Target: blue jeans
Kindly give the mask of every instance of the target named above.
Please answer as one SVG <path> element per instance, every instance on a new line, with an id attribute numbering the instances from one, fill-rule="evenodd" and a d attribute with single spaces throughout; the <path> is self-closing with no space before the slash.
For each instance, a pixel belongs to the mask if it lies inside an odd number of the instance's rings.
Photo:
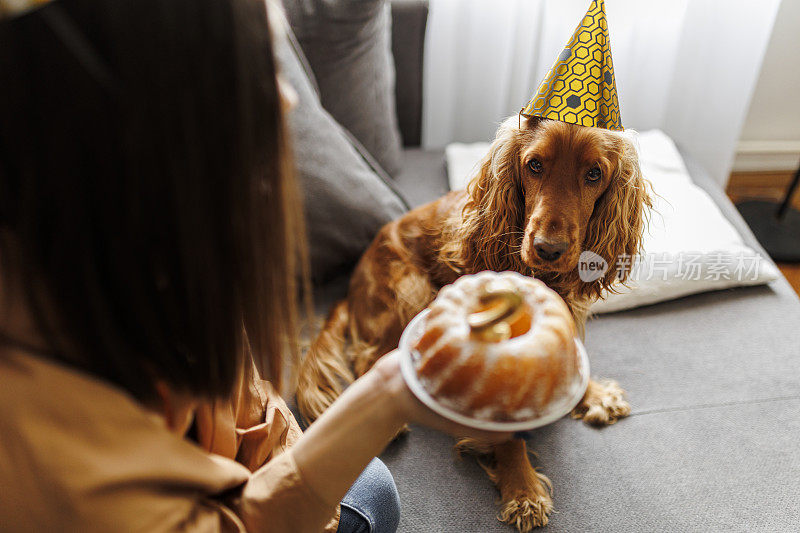
<path id="1" fill-rule="evenodd" d="M 394 533 L 398 528 L 400 516 L 400 508 L 399 495 L 392 476 L 387 467 L 376 457 L 367 466 L 349 490 L 341 502 L 341 514 L 337 533 Z"/>

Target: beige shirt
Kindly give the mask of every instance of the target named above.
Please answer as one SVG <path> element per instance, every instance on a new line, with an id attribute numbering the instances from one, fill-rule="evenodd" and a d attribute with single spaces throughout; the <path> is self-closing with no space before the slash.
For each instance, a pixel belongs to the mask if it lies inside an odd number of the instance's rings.
<path id="1" fill-rule="evenodd" d="M 198 445 L 168 430 L 164 417 L 154 414 L 120 389 L 98 379 L 41 358 L 19 353 L 0 359 L 0 531 L 246 531 L 240 514 L 243 507 L 260 522 L 259 531 L 294 532 L 335 531 L 339 512 L 324 503 L 305 483 L 288 447 L 302 434 L 289 409 L 268 383 L 259 379 L 250 363 L 232 400 L 198 407 L 196 414 Z"/>

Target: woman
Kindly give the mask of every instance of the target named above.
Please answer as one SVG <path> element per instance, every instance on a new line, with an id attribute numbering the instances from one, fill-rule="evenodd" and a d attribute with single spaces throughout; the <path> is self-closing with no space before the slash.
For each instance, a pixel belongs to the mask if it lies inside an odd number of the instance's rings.
<path id="1" fill-rule="evenodd" d="M 304 260 L 301 217 L 293 179 L 264 3 L 250 0 L 58 0 L 28 11 L 0 2 L 0 126 L 0 403 L 0 523 L 4 530 L 115 530 L 392 531 L 398 523 L 397 493 L 387 469 L 374 458 L 406 422 L 421 423 L 460 435 L 467 432 L 436 417 L 413 398 L 400 377 L 396 355 L 390 354 L 359 380 L 303 435 L 276 390 L 292 370 L 283 353 L 297 353 L 296 273 Z M 501 440 L 508 435 L 472 435 Z"/>

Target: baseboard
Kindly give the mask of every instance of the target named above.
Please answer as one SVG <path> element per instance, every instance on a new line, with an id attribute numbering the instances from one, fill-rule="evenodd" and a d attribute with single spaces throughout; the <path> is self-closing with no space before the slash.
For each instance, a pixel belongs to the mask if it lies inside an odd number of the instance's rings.
<path id="1" fill-rule="evenodd" d="M 800 141 L 757 141 L 748 140 L 739 142 L 735 156 L 733 168 L 733 172 L 753 172 L 792 171 L 797 169 L 800 164 Z"/>

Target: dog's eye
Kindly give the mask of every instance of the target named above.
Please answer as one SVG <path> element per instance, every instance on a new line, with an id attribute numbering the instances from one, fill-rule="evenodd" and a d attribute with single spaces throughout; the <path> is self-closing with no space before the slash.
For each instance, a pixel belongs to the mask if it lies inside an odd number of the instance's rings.
<path id="1" fill-rule="evenodd" d="M 542 172 L 543 166 L 541 162 L 539 160 L 535 159 L 531 159 L 528 165 L 532 172 L 536 174 Z"/>
<path id="2" fill-rule="evenodd" d="M 592 182 L 596 182 L 600 180 L 602 176 L 602 170 L 598 167 L 594 167 L 588 171 L 587 176 L 587 181 Z"/>

